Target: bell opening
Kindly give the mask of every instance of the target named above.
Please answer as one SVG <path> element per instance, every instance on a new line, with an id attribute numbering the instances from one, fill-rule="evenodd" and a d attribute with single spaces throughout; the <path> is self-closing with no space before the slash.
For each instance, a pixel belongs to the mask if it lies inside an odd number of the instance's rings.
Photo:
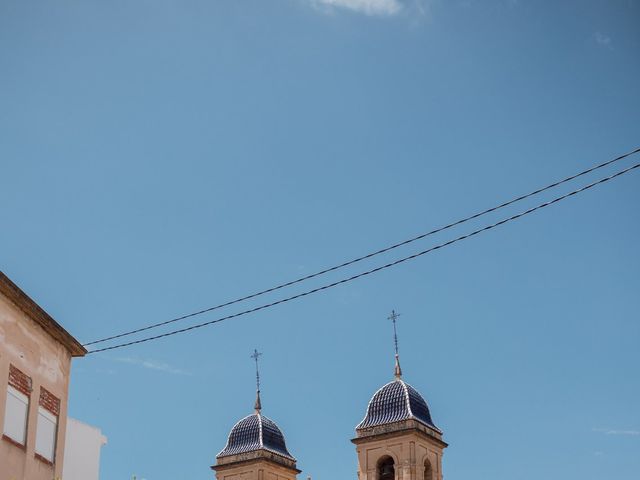
<path id="1" fill-rule="evenodd" d="M 395 480 L 395 468 L 394 461 L 391 457 L 387 456 L 381 459 L 378 464 L 378 480 Z"/>

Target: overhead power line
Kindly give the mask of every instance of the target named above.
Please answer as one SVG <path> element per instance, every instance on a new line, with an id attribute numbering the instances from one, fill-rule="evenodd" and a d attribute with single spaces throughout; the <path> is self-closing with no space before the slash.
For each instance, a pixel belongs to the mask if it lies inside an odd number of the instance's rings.
<path id="1" fill-rule="evenodd" d="M 512 221 L 559 202 L 577 194 L 609 181 L 640 167 L 640 162 L 623 170 L 565 194 L 494 223 L 448 241 L 411 255 L 332 283 L 328 284 L 291 296 L 233 314 L 170 332 L 116 345 L 93 350 L 88 352 L 89 354 L 116 349 L 147 342 L 167 337 L 201 328 L 279 305 L 325 290 L 338 286 L 414 259 L 442 248 L 472 237 Z"/>
<path id="2" fill-rule="evenodd" d="M 126 332 L 85 343 L 84 347 L 113 340 L 170 324 L 232 305 L 273 292 L 357 263 L 422 239 L 470 221 L 513 204 L 605 167 L 640 152 L 640 147 L 636 149 L 597 165 L 538 189 L 464 218 L 378 250 L 342 263 L 257 292 L 207 308 L 164 321 L 135 329 Z"/>

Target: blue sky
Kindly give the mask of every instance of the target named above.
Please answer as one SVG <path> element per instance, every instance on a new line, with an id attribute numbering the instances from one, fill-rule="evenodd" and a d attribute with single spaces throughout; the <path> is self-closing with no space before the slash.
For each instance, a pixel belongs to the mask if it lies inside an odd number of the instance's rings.
<path id="1" fill-rule="evenodd" d="M 637 147 L 640 141 L 640 1 L 261 0 L 257 1 L 170 0 L 21 2 L 0 2 L 0 209 L 2 269 L 82 342 L 187 313 L 306 274 L 439 226 Z M 101 465 L 103 479 L 211 479 L 209 468 L 234 422 L 251 412 L 254 398 L 253 348 L 262 350 L 263 412 L 279 424 L 305 478 L 356 478 L 355 447 L 349 442 L 373 392 L 393 377 L 393 346 L 389 310 L 398 309 L 401 358 L 406 380 L 423 393 L 449 445 L 443 469 L 446 479 L 491 478 L 498 480 L 556 478 L 636 480 L 640 469 L 639 232 L 640 173 L 635 172 L 501 228 L 367 278 L 257 314 L 171 338 L 74 360 L 70 396 L 70 415 L 101 428 L 108 438 Z M 498 214 L 308 284 L 310 288 L 417 251 L 503 217 Z M 509 215 L 536 203 L 531 202 L 503 213 Z M 303 291 L 303 284 L 282 294 Z"/>

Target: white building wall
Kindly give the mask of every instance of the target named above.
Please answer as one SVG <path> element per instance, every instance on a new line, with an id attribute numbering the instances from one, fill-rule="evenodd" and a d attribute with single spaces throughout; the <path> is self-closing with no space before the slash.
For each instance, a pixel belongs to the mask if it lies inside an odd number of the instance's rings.
<path id="1" fill-rule="evenodd" d="M 98 428 L 90 426 L 79 421 L 69 417 L 67 422 L 66 439 L 66 445 L 64 455 L 63 473 L 62 480 L 99 480 L 99 468 L 101 447 L 107 443 L 107 439 Z"/>

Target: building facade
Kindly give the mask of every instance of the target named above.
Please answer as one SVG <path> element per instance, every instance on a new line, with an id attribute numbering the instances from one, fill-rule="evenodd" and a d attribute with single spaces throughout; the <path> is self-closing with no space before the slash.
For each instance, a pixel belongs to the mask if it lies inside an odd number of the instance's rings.
<path id="1" fill-rule="evenodd" d="M 62 477 L 67 417 L 69 378 L 72 358 L 86 355 L 84 347 L 6 276 L 0 271 L 0 424 L 2 431 L 0 442 L 0 480 L 52 480 Z"/>

